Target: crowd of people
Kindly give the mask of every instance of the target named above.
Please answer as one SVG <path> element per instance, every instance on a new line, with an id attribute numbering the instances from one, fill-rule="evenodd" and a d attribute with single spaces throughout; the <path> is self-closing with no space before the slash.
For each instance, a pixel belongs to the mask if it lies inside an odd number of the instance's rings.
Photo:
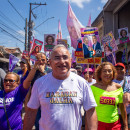
<path id="1" fill-rule="evenodd" d="M 37 60 L 36 60 L 35 64 L 31 67 L 29 63 L 29 58 L 25 56 L 25 60 L 21 60 L 20 63 L 21 70 L 17 74 L 13 72 L 8 72 L 7 74 L 0 68 L 0 130 L 31 130 L 34 125 L 36 130 L 85 130 L 126 130 L 130 129 L 130 93 L 130 72 L 126 77 L 126 66 L 122 63 L 118 63 L 114 66 L 109 62 L 103 62 L 102 64 L 98 65 L 96 69 L 94 69 L 90 66 L 84 67 L 80 65 L 77 65 L 75 61 L 71 62 L 71 56 L 69 52 L 65 46 L 60 44 L 55 46 L 51 52 L 49 61 L 47 61 L 46 55 L 41 52 L 36 55 Z M 24 121 L 22 122 L 21 112 L 23 107 L 23 102 L 26 109 L 25 114 Z"/>

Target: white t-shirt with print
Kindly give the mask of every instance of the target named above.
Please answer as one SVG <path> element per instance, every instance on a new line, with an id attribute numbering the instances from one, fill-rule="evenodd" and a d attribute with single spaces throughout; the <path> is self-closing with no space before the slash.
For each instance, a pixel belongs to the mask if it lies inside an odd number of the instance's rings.
<path id="1" fill-rule="evenodd" d="M 30 100 L 27 105 L 28 107 L 34 109 L 38 109 L 41 105 L 41 118 L 39 122 L 40 128 L 40 130 L 80 130 L 81 128 L 82 123 L 81 116 L 81 107 L 83 104 L 83 108 L 87 111 L 91 108 L 96 106 L 96 103 L 92 92 L 91 89 L 86 82 L 86 80 L 74 73 L 70 72 L 70 73 L 69 77 L 64 80 L 60 80 L 56 79 L 52 76 L 52 72 L 36 80 L 32 89 L 32 92 Z"/>

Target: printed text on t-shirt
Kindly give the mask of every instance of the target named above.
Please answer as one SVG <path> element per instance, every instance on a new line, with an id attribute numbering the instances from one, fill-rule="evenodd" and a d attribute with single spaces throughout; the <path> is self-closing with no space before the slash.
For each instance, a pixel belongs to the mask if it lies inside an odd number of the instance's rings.
<path id="1" fill-rule="evenodd" d="M 73 102 L 72 97 L 77 97 L 77 92 L 73 91 L 74 92 L 69 92 L 65 91 L 67 92 L 54 92 L 56 93 L 52 92 L 47 92 L 46 94 L 46 98 L 50 98 L 50 103 L 53 104 L 72 104 Z"/>
<path id="2" fill-rule="evenodd" d="M 116 102 L 115 97 L 109 97 L 101 96 L 100 99 L 100 104 L 115 105 L 115 100 Z"/>

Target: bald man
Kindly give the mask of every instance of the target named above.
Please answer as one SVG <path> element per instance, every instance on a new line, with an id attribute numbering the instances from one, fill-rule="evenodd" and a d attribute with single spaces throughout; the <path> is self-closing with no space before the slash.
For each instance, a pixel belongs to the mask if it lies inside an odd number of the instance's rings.
<path id="1" fill-rule="evenodd" d="M 81 128 L 82 123 L 81 114 L 81 108 L 82 104 L 86 112 L 86 127 L 88 122 L 88 126 L 89 130 L 96 130 L 97 128 L 97 117 L 95 109 L 96 103 L 94 97 L 90 88 L 84 79 L 76 74 L 70 71 L 71 65 L 71 57 L 69 52 L 65 46 L 59 44 L 54 47 L 51 53 L 50 58 L 50 64 L 52 68 L 52 72 L 42 77 L 35 82 L 32 89 L 32 94 L 29 102 L 28 103 L 28 110 L 26 113 L 24 121 L 24 130 L 31 130 L 35 119 L 37 110 L 40 105 L 41 109 L 41 118 L 39 122 L 40 127 L 38 128 L 41 130 L 80 130 Z"/>

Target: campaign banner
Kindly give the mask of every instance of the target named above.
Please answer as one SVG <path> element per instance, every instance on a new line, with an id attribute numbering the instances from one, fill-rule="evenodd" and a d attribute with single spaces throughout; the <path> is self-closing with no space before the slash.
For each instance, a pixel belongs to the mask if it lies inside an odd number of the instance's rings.
<path id="1" fill-rule="evenodd" d="M 47 51 L 52 51 L 53 47 L 56 45 L 55 40 L 56 37 L 55 34 L 44 34 L 44 49 L 45 53 Z"/>
<path id="2" fill-rule="evenodd" d="M 11 54 L 9 56 L 9 71 L 12 72 L 16 65 L 19 60 L 17 57 Z"/>
<path id="3" fill-rule="evenodd" d="M 102 43 L 104 47 L 104 51 L 106 56 L 110 55 L 118 49 L 117 45 L 116 45 L 114 36 L 112 32 L 109 32 L 109 33 L 105 35 L 102 39 Z"/>
<path id="4" fill-rule="evenodd" d="M 77 41 L 79 37 L 80 39 L 81 31 L 80 33 L 80 28 L 83 28 L 84 27 L 77 18 L 72 9 L 70 3 L 68 3 L 68 10 L 67 19 L 66 23 L 70 37 L 71 41 L 71 45 L 75 50 L 77 47 Z"/>
<path id="5" fill-rule="evenodd" d="M 67 49 L 68 48 L 68 44 L 66 39 L 57 39 L 57 45 L 60 44 L 64 45 Z"/>
<path id="6" fill-rule="evenodd" d="M 123 28 L 118 29 L 118 32 L 120 44 L 126 43 L 129 42 L 128 29 L 127 27 Z"/>
<path id="7" fill-rule="evenodd" d="M 116 63 L 116 59 L 115 52 L 107 56 L 106 57 L 107 61 L 113 64 L 114 66 Z"/>
<path id="8" fill-rule="evenodd" d="M 77 40 L 77 44 L 78 42 L 76 50 L 74 54 L 75 54 L 75 57 L 84 57 L 83 50 L 83 46 L 82 41 L 83 40 L 79 39 Z"/>
<path id="9" fill-rule="evenodd" d="M 35 39 L 34 40 L 32 44 L 32 46 L 30 52 L 30 58 L 32 61 L 36 61 L 37 59 L 36 58 L 36 54 L 40 52 L 42 48 L 43 42 L 39 40 Z"/>
<path id="10" fill-rule="evenodd" d="M 92 27 L 90 28 L 81 28 L 81 37 L 83 45 L 83 48 L 84 58 L 98 57 L 102 57 L 102 50 L 99 37 L 98 32 L 98 28 L 94 27 L 92 29 Z"/>
<path id="11" fill-rule="evenodd" d="M 22 54 L 22 59 L 24 56 L 28 56 L 29 55 L 28 51 L 24 50 Z"/>
<path id="12" fill-rule="evenodd" d="M 72 62 L 75 61 L 76 61 L 75 52 L 76 51 L 72 50 Z"/>
<path id="13" fill-rule="evenodd" d="M 76 63 L 79 64 L 97 64 L 97 65 L 102 63 L 102 58 L 100 57 L 91 58 L 87 59 L 80 57 L 76 57 Z"/>

